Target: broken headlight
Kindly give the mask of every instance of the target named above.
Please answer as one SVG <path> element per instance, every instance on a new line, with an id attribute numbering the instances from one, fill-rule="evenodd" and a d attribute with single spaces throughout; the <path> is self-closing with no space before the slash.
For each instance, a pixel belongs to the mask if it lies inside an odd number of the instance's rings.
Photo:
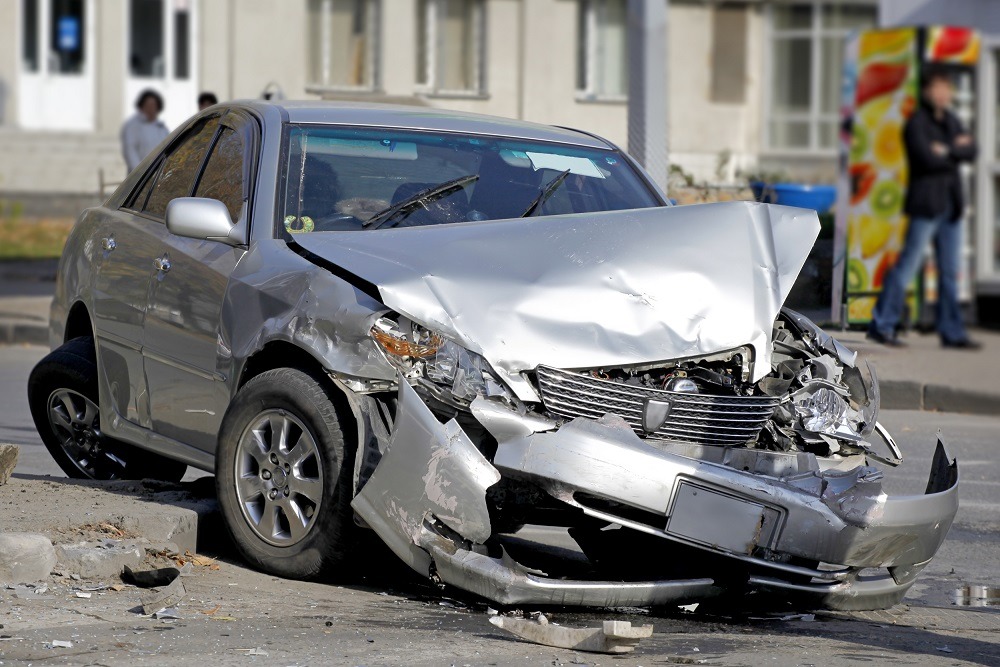
<path id="1" fill-rule="evenodd" d="M 385 316 L 377 320 L 369 333 L 385 354 L 386 358 L 408 379 L 427 381 L 437 389 L 446 391 L 452 399 L 462 404 L 468 404 L 477 396 L 510 398 L 509 394 L 489 364 L 481 355 L 474 353 L 434 332 L 401 317 L 398 322 Z"/>

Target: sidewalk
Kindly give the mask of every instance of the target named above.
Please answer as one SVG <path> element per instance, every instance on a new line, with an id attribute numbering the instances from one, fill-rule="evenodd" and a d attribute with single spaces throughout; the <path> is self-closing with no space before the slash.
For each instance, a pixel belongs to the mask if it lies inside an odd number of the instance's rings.
<path id="1" fill-rule="evenodd" d="M 904 338 L 906 348 L 887 348 L 866 340 L 862 331 L 829 331 L 851 349 L 858 352 L 859 363 L 870 361 L 880 381 L 882 407 L 886 409 L 906 409 L 1000 415 L 1000 332 L 974 330 L 971 335 L 983 344 L 983 348 L 975 352 L 942 349 L 935 334 L 911 333 Z M 0 344 L 25 344 L 48 345 L 48 315 L 51 296 L 12 297 L 0 295 Z"/>

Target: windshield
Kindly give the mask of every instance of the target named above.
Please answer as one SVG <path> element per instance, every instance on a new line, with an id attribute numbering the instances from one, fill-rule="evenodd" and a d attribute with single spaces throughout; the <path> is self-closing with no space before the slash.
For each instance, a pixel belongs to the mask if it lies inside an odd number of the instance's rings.
<path id="1" fill-rule="evenodd" d="M 385 129 L 293 125 L 288 133 L 283 232 L 290 233 L 376 229 L 546 215 L 608 211 L 659 206 L 660 202 L 618 151 L 491 137 Z"/>

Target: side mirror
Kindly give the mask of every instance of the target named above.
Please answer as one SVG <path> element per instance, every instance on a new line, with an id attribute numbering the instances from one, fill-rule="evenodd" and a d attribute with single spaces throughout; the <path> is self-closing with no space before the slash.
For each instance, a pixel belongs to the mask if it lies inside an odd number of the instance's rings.
<path id="1" fill-rule="evenodd" d="M 168 230 L 175 235 L 197 239 L 217 241 L 236 246 L 245 244 L 245 235 L 240 225 L 234 225 L 226 205 L 215 199 L 192 197 L 184 197 L 171 200 L 168 204 L 166 212 L 166 225 Z"/>

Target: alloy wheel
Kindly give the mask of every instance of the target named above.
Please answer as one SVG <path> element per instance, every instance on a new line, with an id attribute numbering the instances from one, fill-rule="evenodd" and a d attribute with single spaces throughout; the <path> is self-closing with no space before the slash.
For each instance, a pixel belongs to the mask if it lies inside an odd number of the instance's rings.
<path id="1" fill-rule="evenodd" d="M 122 477 L 126 465 L 124 461 L 105 448 L 105 439 L 100 428 L 99 408 L 92 400 L 77 392 L 69 389 L 61 388 L 52 392 L 47 403 L 47 412 L 49 423 L 62 448 L 70 460 L 85 476 L 95 479 L 114 479 Z"/>
<path id="2" fill-rule="evenodd" d="M 315 438 L 298 418 L 284 410 L 271 409 L 260 412 L 243 432 L 238 443 L 235 464 L 235 475 L 237 495 L 242 512 L 249 525 L 258 536 L 270 544 L 283 547 L 294 545 L 306 537 L 318 514 L 324 491 L 322 459 Z"/>

